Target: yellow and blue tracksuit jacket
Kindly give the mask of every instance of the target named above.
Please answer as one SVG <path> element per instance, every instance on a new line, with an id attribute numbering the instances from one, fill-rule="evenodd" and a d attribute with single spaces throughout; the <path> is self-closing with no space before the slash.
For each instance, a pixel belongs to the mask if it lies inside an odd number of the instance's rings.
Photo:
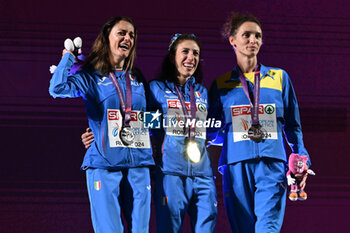
<path id="1" fill-rule="evenodd" d="M 236 66 L 232 70 L 218 77 L 214 82 L 210 90 L 209 97 L 210 105 L 208 117 L 222 120 L 223 128 L 219 131 L 211 128 L 208 136 L 214 143 L 219 142 L 223 142 L 223 146 L 219 164 L 219 168 L 221 166 L 255 158 L 266 157 L 278 159 L 287 162 L 287 158 L 283 140 L 283 132 L 294 154 L 308 155 L 303 142 L 298 105 L 294 90 L 290 79 L 288 75 L 283 69 L 268 67 L 261 65 L 260 72 L 260 101 L 259 106 L 274 106 L 268 109 L 263 107 L 259 108 L 259 115 L 273 112 L 276 116 L 275 122 L 270 122 L 270 124 L 276 124 L 277 134 L 275 139 L 268 138 L 261 142 L 257 143 L 251 140 L 239 140 L 235 142 L 233 139 L 235 133 L 233 129 L 238 127 L 233 127 L 232 122 L 234 112 L 243 106 L 250 106 L 250 102 L 244 92 L 239 77 L 239 73 Z M 252 73 L 245 75 L 250 90 L 253 90 L 254 75 Z M 246 130 L 250 127 L 242 120 L 241 125 L 242 131 Z M 262 126 L 266 123 L 259 119 Z M 232 108 L 237 105 L 239 108 Z M 311 165 L 309 158 L 309 166 Z"/>

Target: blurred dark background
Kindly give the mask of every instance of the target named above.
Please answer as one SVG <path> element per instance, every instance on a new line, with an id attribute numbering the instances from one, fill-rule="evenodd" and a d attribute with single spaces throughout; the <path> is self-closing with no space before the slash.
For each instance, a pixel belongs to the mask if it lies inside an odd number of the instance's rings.
<path id="1" fill-rule="evenodd" d="M 304 202 L 292 202 L 288 200 L 282 232 L 346 232 L 348 228 L 348 212 L 350 205 L 350 177 L 347 166 L 350 162 L 348 149 L 350 100 L 350 83 L 348 67 L 350 60 L 350 2 L 340 0 L 326 1 L 280 1 L 276 0 L 258 1 L 207 0 L 147 1 L 88 1 L 80 2 L 63 0 L 59 1 L 20 1 L 0 0 L 0 127 L 1 148 L 0 179 L 0 233 L 34 232 L 38 233 L 83 232 L 93 232 L 90 217 L 88 197 L 85 185 L 85 175 L 79 170 L 85 150 L 80 141 L 80 136 L 87 126 L 85 111 L 81 99 L 54 99 L 47 94 L 50 77 L 49 66 L 59 63 L 64 40 L 78 36 L 83 37 L 83 53 L 87 54 L 103 23 L 113 16 L 120 15 L 133 17 L 139 29 L 139 40 L 137 52 L 137 64 L 148 80 L 153 79 L 167 50 L 171 36 L 175 33 L 194 33 L 201 39 L 204 76 L 204 86 L 209 87 L 215 77 L 229 70 L 235 65 L 234 54 L 228 42 L 222 39 L 220 33 L 221 27 L 230 11 L 250 12 L 260 18 L 263 26 L 264 42 L 258 60 L 266 65 L 283 68 L 290 74 L 299 101 L 305 144 L 310 154 L 316 176 L 309 179 L 307 189 L 310 198 Z M 219 210 L 216 232 L 230 232 L 222 200 L 221 174 L 217 174 Z M 220 147 L 209 148 L 217 165 Z M 151 232 L 155 232 L 154 208 L 152 209 Z M 183 231 L 189 232 L 188 218 Z"/>

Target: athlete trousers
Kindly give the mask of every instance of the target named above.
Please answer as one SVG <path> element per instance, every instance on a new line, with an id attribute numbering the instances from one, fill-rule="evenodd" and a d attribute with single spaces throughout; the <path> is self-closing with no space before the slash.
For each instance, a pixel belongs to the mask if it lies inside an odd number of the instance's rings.
<path id="1" fill-rule="evenodd" d="M 223 187 L 225 207 L 232 231 L 235 233 L 275 233 L 280 232 L 284 216 L 286 201 L 286 171 L 284 161 L 268 158 L 254 159 L 226 165 L 223 170 Z"/>
<path id="2" fill-rule="evenodd" d="M 157 176 L 156 180 L 155 197 L 156 214 L 157 222 L 157 232 L 162 233 L 181 233 L 184 217 L 186 212 L 189 214 L 192 232 L 201 233 L 212 233 L 215 231 L 215 227 L 217 215 L 217 203 L 215 182 L 213 177 L 192 177 L 162 174 Z"/>
<path id="3" fill-rule="evenodd" d="M 91 216 L 94 229 L 96 233 L 123 233 L 123 226 L 121 212 L 122 211 L 128 226 L 128 232 L 137 233 L 149 233 L 149 228 L 151 193 L 150 176 L 148 167 L 139 167 L 137 168 L 130 168 L 117 171 L 114 171 L 102 169 L 95 169 L 89 168 L 86 172 L 87 185 L 90 202 Z"/>

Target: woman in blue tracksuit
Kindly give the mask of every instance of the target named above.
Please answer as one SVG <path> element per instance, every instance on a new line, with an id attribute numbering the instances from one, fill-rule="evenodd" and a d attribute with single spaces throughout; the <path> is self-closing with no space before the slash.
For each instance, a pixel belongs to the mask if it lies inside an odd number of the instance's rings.
<path id="1" fill-rule="evenodd" d="M 54 98 L 59 97 L 83 97 L 89 121 L 89 125 L 96 139 L 87 151 L 81 168 L 86 171 L 86 177 L 91 209 L 91 214 L 94 230 L 101 233 L 116 232 L 123 232 L 123 226 L 121 216 L 122 209 L 128 224 L 129 232 L 134 232 L 144 233 L 149 231 L 150 206 L 151 194 L 149 167 L 154 164 L 148 130 L 144 129 L 142 121 L 143 113 L 146 109 L 145 90 L 142 79 L 135 73 L 129 71 L 133 70 L 137 37 L 137 31 L 132 19 L 124 17 L 114 17 L 104 24 L 81 70 L 73 74 L 68 73 L 74 62 L 75 54 L 63 49 L 63 56 L 50 82 L 49 92 Z"/>
<path id="2" fill-rule="evenodd" d="M 205 127 L 191 128 L 196 136 L 191 138 L 189 126 L 182 127 L 176 124 L 193 119 L 202 122 L 206 120 L 208 104 L 206 88 L 200 84 L 201 79 L 200 60 L 200 43 L 194 35 L 184 34 L 177 34 L 172 38 L 169 51 L 163 62 L 160 79 L 150 82 L 150 93 L 149 104 L 151 109 L 160 111 L 163 115 L 162 129 L 152 131 L 156 149 L 157 173 L 156 177 L 155 200 L 157 220 L 157 232 L 163 233 L 174 232 L 182 232 L 182 226 L 185 213 L 189 213 L 192 232 L 210 233 L 214 232 L 217 214 L 216 190 L 213 175 L 211 160 L 205 146 L 206 136 Z M 191 139 L 198 145 L 200 160 L 192 162 L 185 150 Z M 188 152 L 192 155 L 196 152 Z M 184 107 L 188 110 L 183 111 Z"/>
<path id="3" fill-rule="evenodd" d="M 153 147 L 157 162 L 156 177 L 155 201 L 157 221 L 157 233 L 182 232 L 182 226 L 185 213 L 188 212 L 191 222 L 192 232 L 214 233 L 217 214 L 217 208 L 216 191 L 210 157 L 205 147 L 206 128 L 202 126 L 195 129 L 196 136 L 194 139 L 199 148 L 200 160 L 193 163 L 186 153 L 186 148 L 189 138 L 189 129 L 178 125 L 180 121 L 185 121 L 180 99 L 183 98 L 185 106 L 190 112 L 191 106 L 195 104 L 195 118 L 200 122 L 206 121 L 208 104 L 206 88 L 200 84 L 201 80 L 200 58 L 200 43 L 194 35 L 184 34 L 177 34 L 172 38 L 169 51 L 163 62 L 160 76 L 158 80 L 150 82 L 148 105 L 150 110 L 161 112 L 163 116 L 162 129 L 152 131 Z M 94 139 L 94 134 L 87 132 L 82 135 L 84 146 L 89 148 Z M 195 103 L 191 105 L 191 94 Z"/>
<path id="4" fill-rule="evenodd" d="M 224 133 L 220 132 L 216 139 L 223 140 L 223 146 L 219 164 L 219 168 L 223 175 L 223 183 L 225 206 L 230 223 L 233 232 L 254 233 L 279 232 L 281 228 L 285 209 L 286 187 L 286 172 L 285 165 L 287 158 L 283 141 L 283 132 L 293 152 L 303 155 L 308 155 L 303 143 L 298 106 L 295 94 L 289 76 L 283 69 L 267 67 L 257 62 L 257 57 L 262 41 L 262 31 L 260 22 L 253 16 L 249 15 L 233 14 L 224 26 L 224 34 L 234 49 L 238 63 L 233 70 L 222 75 L 216 79 L 210 91 L 210 117 L 222 120 L 224 127 Z M 214 134 L 208 134 L 215 141 Z M 310 166 L 310 159 L 307 164 Z"/>

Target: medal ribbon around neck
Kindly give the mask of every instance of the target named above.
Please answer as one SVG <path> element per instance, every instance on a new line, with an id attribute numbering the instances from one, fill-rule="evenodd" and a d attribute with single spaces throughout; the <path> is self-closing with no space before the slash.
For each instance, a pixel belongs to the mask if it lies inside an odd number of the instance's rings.
<path id="1" fill-rule="evenodd" d="M 110 72 L 109 76 L 113 83 L 119 96 L 121 112 L 123 119 L 123 127 L 130 127 L 131 113 L 132 94 L 131 87 L 131 83 L 130 79 L 129 74 L 128 72 L 125 72 L 126 90 L 126 98 L 124 99 L 123 93 L 115 75 L 113 72 Z"/>
<path id="2" fill-rule="evenodd" d="M 175 89 L 177 93 L 183 110 L 185 121 L 185 126 L 187 122 L 187 118 L 190 118 L 192 123 L 193 118 L 194 119 L 196 119 L 196 104 L 193 86 L 191 84 L 190 87 L 190 108 L 191 114 L 188 114 L 188 113 L 184 99 L 184 98 L 181 92 L 175 83 Z M 189 134 L 190 141 L 194 141 L 195 135 L 195 123 L 193 128 L 190 125 Z"/>
<path id="3" fill-rule="evenodd" d="M 239 77 L 244 91 L 250 103 L 251 109 L 252 126 L 253 125 L 259 125 L 259 106 L 260 86 L 260 66 L 261 65 L 257 64 L 254 70 L 254 102 L 252 103 L 249 93 L 247 82 L 243 73 L 239 66 L 237 66 L 238 71 L 239 73 Z"/>

